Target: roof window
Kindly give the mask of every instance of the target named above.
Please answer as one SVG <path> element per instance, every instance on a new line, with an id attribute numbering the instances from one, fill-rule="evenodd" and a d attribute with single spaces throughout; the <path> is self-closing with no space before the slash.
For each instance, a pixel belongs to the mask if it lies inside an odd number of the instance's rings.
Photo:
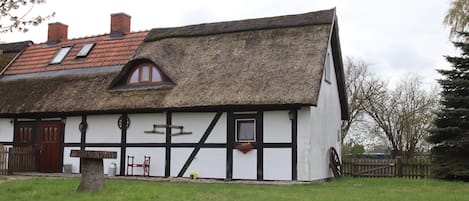
<path id="1" fill-rule="evenodd" d="M 81 49 L 76 56 L 76 58 L 83 58 L 88 56 L 88 55 L 95 45 L 95 43 L 87 43 L 89 44 L 85 44 Z"/>
<path id="2" fill-rule="evenodd" d="M 60 64 L 64 59 L 68 53 L 69 53 L 72 48 L 72 46 L 65 46 L 67 47 L 63 47 L 59 50 L 58 51 L 55 56 L 51 61 L 50 64 Z"/>

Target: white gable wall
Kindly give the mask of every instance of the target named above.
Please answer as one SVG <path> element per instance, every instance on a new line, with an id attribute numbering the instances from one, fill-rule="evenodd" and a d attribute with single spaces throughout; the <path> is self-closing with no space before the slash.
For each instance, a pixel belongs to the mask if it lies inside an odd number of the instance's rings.
<path id="1" fill-rule="evenodd" d="M 337 82 L 333 65 L 332 54 L 330 44 L 327 52 L 331 55 L 328 62 L 330 70 L 330 83 L 326 82 L 323 75 L 318 101 L 316 107 L 303 107 L 298 113 L 298 180 L 320 180 L 332 177 L 329 167 L 328 153 L 329 147 L 335 147 L 340 155 L 340 146 L 339 135 L 341 123 L 341 111 L 338 91 Z"/>

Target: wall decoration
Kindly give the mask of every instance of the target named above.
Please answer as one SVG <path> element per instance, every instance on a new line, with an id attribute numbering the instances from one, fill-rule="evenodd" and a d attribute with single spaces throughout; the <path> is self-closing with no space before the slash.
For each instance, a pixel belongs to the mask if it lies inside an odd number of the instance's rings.
<path id="1" fill-rule="evenodd" d="M 126 115 L 121 115 L 118 120 L 118 126 L 121 130 L 125 130 L 129 128 L 130 126 L 130 122 L 131 124 L 129 117 Z"/>

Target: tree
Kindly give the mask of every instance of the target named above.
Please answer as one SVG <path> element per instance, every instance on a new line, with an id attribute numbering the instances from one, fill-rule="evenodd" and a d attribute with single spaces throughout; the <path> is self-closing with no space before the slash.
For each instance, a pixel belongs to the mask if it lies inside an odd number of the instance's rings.
<path id="1" fill-rule="evenodd" d="M 444 19 L 443 23 L 450 27 L 450 35 L 451 37 L 456 36 L 457 31 L 458 32 L 463 32 L 468 30 L 469 26 L 469 0 L 453 0 L 451 3 L 450 7 Z"/>
<path id="2" fill-rule="evenodd" d="M 365 150 L 364 146 L 352 140 L 348 142 L 343 144 L 342 149 L 342 156 L 345 157 L 354 156 L 354 157 L 362 155 L 365 151 Z"/>
<path id="3" fill-rule="evenodd" d="M 385 87 L 385 83 L 376 78 L 374 74 L 368 71 L 368 65 L 364 61 L 359 59 L 355 59 L 348 57 L 345 62 L 346 70 L 346 81 L 345 79 L 346 89 L 348 96 L 349 110 L 350 116 L 349 120 L 344 121 L 342 125 L 341 140 L 343 142 L 348 133 L 351 128 L 355 123 L 363 121 L 364 113 L 364 106 L 367 101 L 374 100 L 380 90 Z"/>
<path id="4" fill-rule="evenodd" d="M 31 12 L 35 5 L 45 3 L 45 0 L 2 0 L 0 4 L 0 10 L 1 18 L 0 31 L 1 33 L 8 32 L 18 31 L 23 32 L 27 32 L 29 26 L 36 26 L 49 19 L 55 15 L 55 12 L 47 16 L 40 16 L 40 15 L 33 17 L 26 17 Z M 20 11 L 25 10 L 27 11 L 18 13 Z"/>
<path id="5" fill-rule="evenodd" d="M 421 78 L 414 76 L 410 76 L 403 79 L 399 85 L 393 91 L 386 88 L 381 88 L 379 95 L 375 96 L 375 100 L 368 100 L 365 109 L 366 113 L 373 119 L 375 128 L 374 131 L 384 135 L 390 148 L 393 157 L 400 156 L 406 159 L 411 158 L 418 146 L 428 134 L 428 129 L 431 128 L 435 110 L 437 106 L 438 100 L 437 95 L 427 91 L 422 88 L 422 83 Z"/>
<path id="6" fill-rule="evenodd" d="M 454 46 L 458 48 L 462 51 L 461 56 L 446 56 L 446 60 L 453 66 L 448 70 L 437 70 L 445 78 L 438 81 L 442 87 L 441 98 L 442 109 L 437 113 L 437 117 L 434 122 L 435 128 L 431 129 L 431 134 L 427 140 L 435 145 L 432 149 L 432 155 L 433 173 L 438 178 L 448 179 L 469 180 L 469 42 L 467 42 L 469 38 L 469 33 L 460 33 L 460 36 L 464 38 L 466 42 L 453 42 Z"/>

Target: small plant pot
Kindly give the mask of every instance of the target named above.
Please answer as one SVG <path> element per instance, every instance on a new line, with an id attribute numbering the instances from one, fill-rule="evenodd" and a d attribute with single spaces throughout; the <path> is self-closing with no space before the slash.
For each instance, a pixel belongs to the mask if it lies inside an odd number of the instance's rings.
<path id="1" fill-rule="evenodd" d="M 245 154 L 246 153 L 250 151 L 254 148 L 252 144 L 250 143 L 241 143 L 243 144 L 238 144 L 235 148 Z"/>

